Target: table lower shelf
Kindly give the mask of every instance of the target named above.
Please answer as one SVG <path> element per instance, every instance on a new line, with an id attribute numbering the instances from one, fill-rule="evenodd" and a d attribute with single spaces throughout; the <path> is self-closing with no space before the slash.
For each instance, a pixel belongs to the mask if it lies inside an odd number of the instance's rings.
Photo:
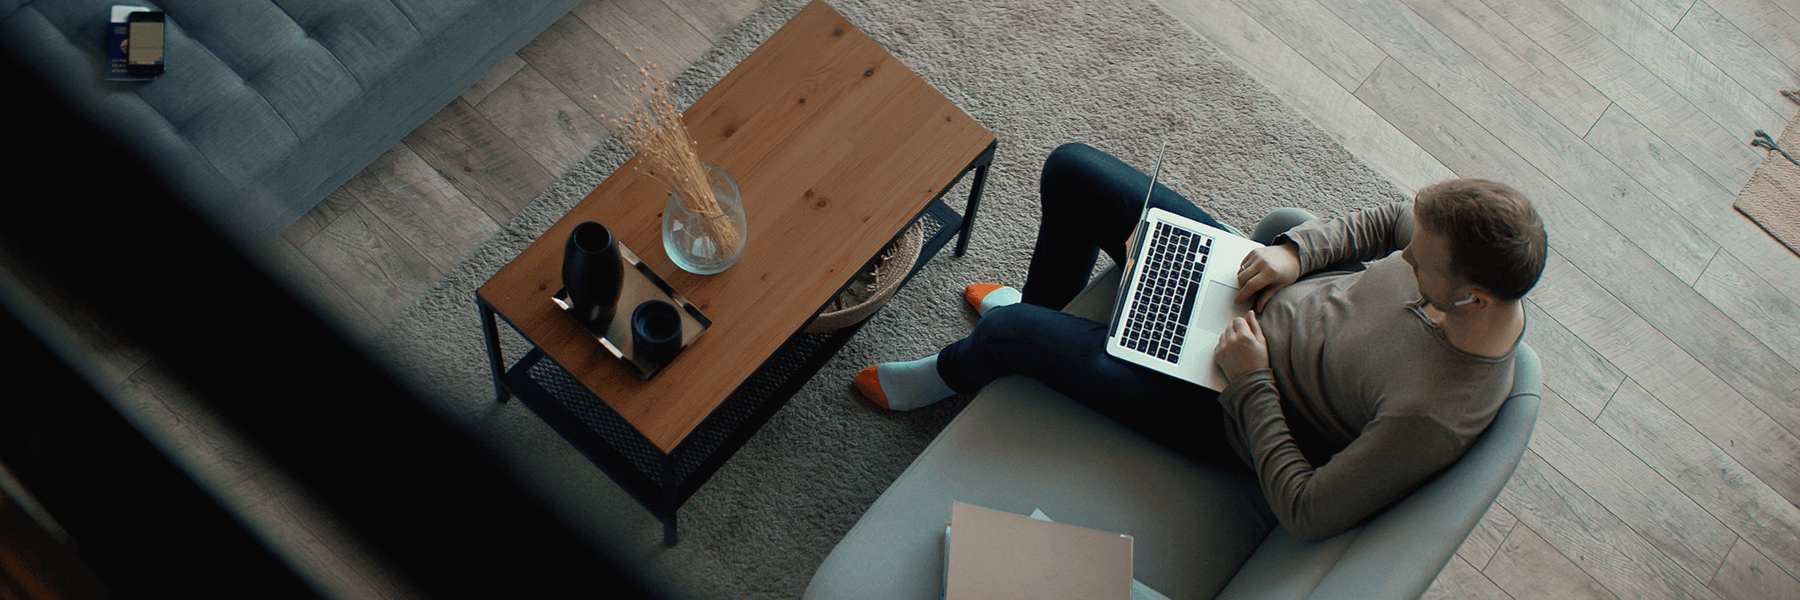
<path id="1" fill-rule="evenodd" d="M 665 544 L 672 546 L 677 542 L 676 515 L 680 506 L 835 355 L 864 324 L 860 323 L 825 333 L 796 332 L 689 435 L 671 452 L 665 453 L 561 366 L 535 347 L 499 377 L 502 400 L 509 394 L 518 397 L 535 413 L 612 478 L 665 525 Z M 917 219 L 925 225 L 925 240 L 918 259 L 906 276 L 908 280 L 957 235 L 964 219 L 940 201 L 933 201 Z M 482 302 L 483 319 L 491 329 L 494 311 Z"/>

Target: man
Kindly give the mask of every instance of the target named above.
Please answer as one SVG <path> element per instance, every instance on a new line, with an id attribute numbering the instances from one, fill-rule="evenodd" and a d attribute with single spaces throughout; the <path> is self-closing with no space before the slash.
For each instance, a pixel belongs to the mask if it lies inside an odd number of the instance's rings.
<path id="1" fill-rule="evenodd" d="M 1538 279 L 1548 250 L 1544 229 L 1529 200 L 1504 185 L 1482 180 L 1453 180 L 1426 187 L 1413 202 L 1376 207 L 1338 219 L 1314 220 L 1299 211 L 1276 211 L 1250 236 L 1269 245 L 1247 256 L 1238 273 L 1240 302 L 1256 301 L 1253 313 L 1234 322 L 1220 339 L 1216 360 L 1230 383 L 1217 393 L 1108 356 L 1104 324 L 1054 311 L 1083 287 L 1099 250 L 1122 259 L 1149 177 L 1090 147 L 1074 144 L 1057 149 L 1046 162 L 1041 184 L 1044 215 L 1024 293 L 989 284 L 971 285 L 965 295 L 983 317 L 971 335 L 922 360 L 873 366 L 857 376 L 858 390 L 886 409 L 910 410 L 1009 375 L 1026 375 L 1192 458 L 1255 476 L 1276 517 L 1298 538 L 1321 539 L 1351 528 L 1403 497 L 1462 455 L 1493 418 L 1511 387 L 1514 350 L 1526 326 L 1521 300 Z M 1207 223 L 1217 222 L 1168 188 L 1157 186 L 1151 204 Z"/>

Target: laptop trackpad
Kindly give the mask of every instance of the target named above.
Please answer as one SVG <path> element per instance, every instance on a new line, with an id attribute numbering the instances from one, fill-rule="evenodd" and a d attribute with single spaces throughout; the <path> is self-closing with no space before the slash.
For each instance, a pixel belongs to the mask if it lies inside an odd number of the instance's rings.
<path id="1" fill-rule="evenodd" d="M 1190 327 L 1211 332 L 1216 335 L 1222 333 L 1234 317 L 1246 316 L 1253 303 L 1233 304 L 1238 288 L 1213 280 L 1208 280 L 1201 301 L 1201 306 L 1197 307 L 1195 317 L 1190 323 Z"/>

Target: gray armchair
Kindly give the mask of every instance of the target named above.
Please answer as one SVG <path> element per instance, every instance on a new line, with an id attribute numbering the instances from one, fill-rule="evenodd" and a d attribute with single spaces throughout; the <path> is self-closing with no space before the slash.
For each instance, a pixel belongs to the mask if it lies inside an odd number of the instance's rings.
<path id="1" fill-rule="evenodd" d="M 1026 515 L 1037 507 L 1059 522 L 1134 535 L 1134 577 L 1170 598 L 1408 598 L 1422 595 L 1493 502 L 1521 459 L 1537 415 L 1541 377 L 1535 352 L 1521 345 L 1512 393 L 1491 426 L 1461 460 L 1409 497 L 1356 529 L 1319 542 L 1302 542 L 1280 527 L 1253 480 L 1191 461 L 1026 378 L 1006 378 L 985 388 L 867 511 L 816 571 L 805 598 L 939 598 L 944 526 L 955 500 Z M 1068 307 L 1067 312 L 1104 318 L 1119 285 L 1116 268 L 1103 275 Z"/>

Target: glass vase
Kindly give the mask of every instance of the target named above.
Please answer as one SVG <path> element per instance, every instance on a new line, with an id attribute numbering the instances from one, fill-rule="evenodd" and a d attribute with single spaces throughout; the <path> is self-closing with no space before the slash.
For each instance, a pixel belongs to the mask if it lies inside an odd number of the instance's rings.
<path id="1" fill-rule="evenodd" d="M 697 191 L 691 194 L 685 192 L 679 186 L 671 189 L 663 215 L 662 231 L 665 250 L 672 261 L 680 268 L 691 273 L 702 275 L 716 274 L 732 266 L 742 255 L 748 236 L 746 217 L 735 181 L 725 170 L 711 165 L 701 165 L 706 175 L 706 189 L 710 191 L 710 197 L 705 197 Z"/>

